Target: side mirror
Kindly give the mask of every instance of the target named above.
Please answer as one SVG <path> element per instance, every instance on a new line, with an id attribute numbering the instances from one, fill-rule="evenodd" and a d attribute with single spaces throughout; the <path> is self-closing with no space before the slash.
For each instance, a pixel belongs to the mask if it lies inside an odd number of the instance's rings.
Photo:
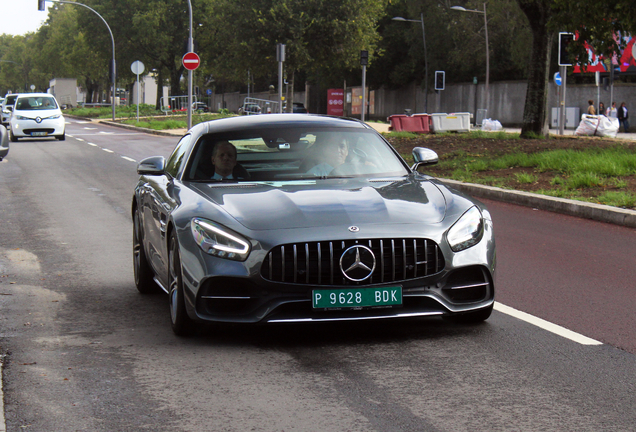
<path id="1" fill-rule="evenodd" d="M 11 105 L 9 105 L 5 107 L 6 110 L 10 112 L 13 112 L 14 107 Z"/>
<path id="2" fill-rule="evenodd" d="M 439 159 L 437 153 L 431 149 L 420 147 L 414 147 L 412 153 L 415 162 L 411 169 L 415 171 L 421 166 L 433 165 L 438 163 Z"/>
<path id="3" fill-rule="evenodd" d="M 160 175 L 164 174 L 165 166 L 165 158 L 162 156 L 154 156 L 142 160 L 137 167 L 137 173 L 140 175 Z"/>

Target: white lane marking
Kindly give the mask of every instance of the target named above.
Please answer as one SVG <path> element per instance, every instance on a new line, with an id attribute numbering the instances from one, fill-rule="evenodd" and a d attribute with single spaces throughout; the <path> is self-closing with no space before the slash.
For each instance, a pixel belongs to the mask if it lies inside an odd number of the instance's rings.
<path id="1" fill-rule="evenodd" d="M 94 147 L 98 147 L 98 145 L 90 142 L 87 142 L 87 144 Z"/>
<path id="2" fill-rule="evenodd" d="M 76 138 L 78 141 L 85 142 L 85 140 L 81 138 Z"/>
<path id="3" fill-rule="evenodd" d="M 602 345 L 603 343 L 587 337 L 542 319 L 497 302 L 495 302 L 494 309 L 498 311 L 534 325 L 555 334 L 583 345 Z"/>
<path id="4" fill-rule="evenodd" d="M 109 153 L 113 153 L 115 152 L 109 149 L 103 148 L 101 149 L 104 151 Z"/>
<path id="5" fill-rule="evenodd" d="M 124 159 L 128 161 L 136 163 L 137 162 L 136 160 L 125 156 L 121 156 L 123 160 Z"/>
<path id="6" fill-rule="evenodd" d="M 91 127 L 85 127 L 82 129 L 87 130 L 97 130 L 97 128 Z"/>

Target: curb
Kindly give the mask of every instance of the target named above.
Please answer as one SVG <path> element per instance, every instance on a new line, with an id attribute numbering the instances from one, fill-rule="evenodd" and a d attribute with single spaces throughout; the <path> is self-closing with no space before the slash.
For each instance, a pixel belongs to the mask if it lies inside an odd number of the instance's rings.
<path id="1" fill-rule="evenodd" d="M 542 210 L 564 214 L 632 228 L 636 228 L 636 211 L 611 206 L 568 199 L 558 198 L 526 192 L 510 190 L 489 186 L 468 183 L 447 179 L 439 179 L 444 183 L 476 198 L 483 198 L 530 207 Z"/>
<path id="2" fill-rule="evenodd" d="M 181 136 L 185 134 L 185 132 L 170 132 L 162 131 L 146 128 L 138 127 L 133 125 L 129 125 L 105 120 L 99 120 L 99 123 L 130 130 L 134 130 L 150 134 L 162 136 Z M 174 131 L 179 131 L 178 129 Z"/>

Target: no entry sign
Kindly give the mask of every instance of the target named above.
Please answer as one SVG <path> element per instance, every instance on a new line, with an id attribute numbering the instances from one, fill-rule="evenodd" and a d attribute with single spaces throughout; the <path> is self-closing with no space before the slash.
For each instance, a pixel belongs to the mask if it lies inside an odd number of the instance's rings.
<path id="1" fill-rule="evenodd" d="M 188 52 L 183 56 L 182 63 L 184 67 L 188 70 L 193 70 L 197 69 L 200 63 L 200 59 L 198 55 L 196 53 L 192 52 Z"/>

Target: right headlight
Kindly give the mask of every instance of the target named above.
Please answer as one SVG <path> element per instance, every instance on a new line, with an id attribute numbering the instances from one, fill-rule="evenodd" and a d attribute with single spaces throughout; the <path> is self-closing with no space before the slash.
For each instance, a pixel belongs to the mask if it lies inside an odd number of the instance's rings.
<path id="1" fill-rule="evenodd" d="M 458 252 L 464 250 L 473 246 L 479 242 L 483 236 L 484 230 L 484 224 L 482 215 L 478 208 L 473 206 L 461 216 L 457 222 L 448 230 L 447 239 L 451 248 L 454 252 Z"/>
<path id="2" fill-rule="evenodd" d="M 200 248 L 208 254 L 222 258 L 240 261 L 244 261 L 248 257 L 250 250 L 250 244 L 246 239 L 222 226 L 211 221 L 195 218 L 191 222 L 191 231 L 195 241 Z"/>

